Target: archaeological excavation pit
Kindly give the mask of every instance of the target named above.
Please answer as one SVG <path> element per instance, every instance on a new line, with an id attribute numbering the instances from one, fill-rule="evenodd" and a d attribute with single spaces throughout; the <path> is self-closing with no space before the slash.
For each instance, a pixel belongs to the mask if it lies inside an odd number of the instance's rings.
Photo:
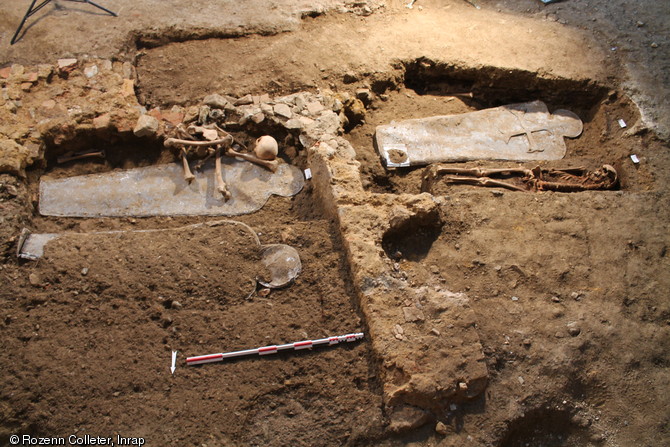
<path id="1" fill-rule="evenodd" d="M 630 386 L 640 369 L 666 366 L 662 326 L 670 312 L 654 291 L 667 264 L 665 226 L 647 226 L 639 213 L 662 214 L 657 165 L 647 161 L 658 144 L 640 124 L 636 105 L 615 85 L 585 69 L 577 75 L 557 67 L 568 56 L 548 42 L 560 61 L 537 68 L 518 58 L 502 64 L 492 56 L 477 62 L 437 51 L 371 39 L 353 43 L 347 34 L 367 35 L 362 23 L 337 16 L 308 18 L 303 31 L 281 33 L 192 35 L 182 31 L 134 33 L 134 63 L 87 59 L 38 81 L 25 105 L 32 108 L 41 136 L 29 142 L 43 153 L 27 171 L 27 183 L 0 193 L 20 198 L 25 209 L 20 226 L 49 240 L 37 257 L 26 247 L 12 284 L 3 294 L 9 304 L 3 327 L 10 335 L 7 350 L 19 352 L 21 366 L 11 365 L 10 425 L 40 436 L 65 427 L 107 433 L 152 416 L 135 435 L 163 436 L 167 444 L 248 445 L 576 445 L 603 446 L 626 409 L 615 397 L 623 376 Z M 584 129 L 564 140 L 566 156 L 552 161 L 469 160 L 390 167 L 377 143 L 378 129 L 391 123 L 441 116 L 457 117 L 521 103 L 536 107 L 540 100 L 554 118 L 578 117 Z M 170 130 L 182 123 L 203 127 L 214 124 L 234 139 L 235 149 L 249 155 L 258 137 L 271 134 L 279 144 L 280 164 L 294 173 L 278 186 L 295 185 L 285 194 L 269 187 L 276 175 L 232 157 L 221 162 L 231 198 L 217 196 L 214 157 L 197 169 L 198 158 L 187 159 L 195 179 L 187 182 L 179 152 L 163 145 L 169 134 L 138 125 L 143 120 Z M 355 343 L 198 366 L 186 366 L 186 357 L 360 332 L 366 335 Z M 258 248 L 282 244 L 295 248 L 301 262 L 278 287 L 269 289 Z M 595 172 L 607 189 L 551 190 L 539 184 L 520 192 L 528 172 L 554 183 Z M 444 177 L 503 170 L 497 181 L 516 182 L 517 189 L 474 180 L 445 182 Z M 507 136 L 529 141 L 548 136 L 543 126 Z M 157 196 L 137 191 L 168 172 Z M 622 357 L 621 350 L 644 341 L 657 348 Z M 365 58 L 340 59 L 354 45 L 361 45 Z M 47 98 L 65 96 L 71 103 L 64 120 L 58 103 Z M 325 41 L 334 42 L 337 50 L 314 56 Z M 265 191 L 251 206 L 243 207 L 253 189 Z M 399 165 L 409 162 L 401 150 L 388 159 Z M 389 39 L 403 35 L 401 26 L 388 28 Z M 176 374 L 170 371 L 170 357 L 177 350 Z M 185 201 L 203 198 L 194 212 Z M 120 196 L 136 203 L 115 206 Z M 616 171 L 616 182 L 609 177 L 605 165 Z M 84 175 L 96 185 L 77 183 Z M 619 416 L 607 419 L 608 408 Z"/>
<path id="2" fill-rule="evenodd" d="M 631 162 L 629 157 L 643 148 L 642 139 L 635 138 L 636 126 L 640 118 L 635 106 L 624 94 L 586 80 L 552 79 L 543 78 L 527 72 L 500 69 L 496 67 L 465 68 L 424 58 L 403 63 L 398 82 L 391 85 L 381 84 L 379 97 L 366 116 L 365 123 L 352 131 L 347 137 L 358 150 L 365 188 L 373 192 L 401 194 L 406 193 L 432 192 L 436 195 L 447 195 L 453 190 L 471 190 L 473 186 L 463 186 L 458 183 L 447 185 L 445 181 L 427 185 L 425 179 L 430 173 L 430 161 L 404 167 L 407 157 L 404 153 L 397 155 L 394 165 L 390 166 L 379 146 L 376 134 L 382 126 L 392 123 L 446 115 L 454 116 L 534 101 L 543 101 L 550 113 L 565 110 L 575 114 L 581 120 L 583 127 L 574 138 L 565 138 L 566 153 L 560 159 L 541 161 L 479 160 L 467 161 L 455 160 L 449 163 L 450 168 L 483 170 L 517 168 L 532 169 L 538 166 L 551 170 L 579 167 L 594 171 L 608 164 L 617 171 L 617 183 L 611 189 L 648 190 L 653 187 L 653 175 Z M 488 121 L 492 132 L 496 132 L 494 122 Z M 481 126 L 481 132 L 486 131 L 486 121 Z M 612 116 L 622 117 L 612 122 Z"/>
<path id="3" fill-rule="evenodd" d="M 240 117 L 228 112 L 228 119 L 236 119 L 235 125 L 221 123 L 240 145 L 250 149 L 259 136 L 271 134 L 279 141 L 281 164 L 300 173 L 300 188 L 287 197 L 268 193 L 254 210 L 225 215 L 215 213 L 216 190 L 211 187 L 213 170 L 206 164 L 199 173 L 189 161 L 197 179 L 208 177 L 204 194 L 209 197 L 202 215 L 187 215 L 183 207 L 161 215 L 160 207 L 145 215 L 136 208 L 115 207 L 114 201 L 161 175 L 152 170 L 131 188 L 122 174 L 173 165 L 179 174 L 166 180 L 169 194 L 178 200 L 183 189 L 193 187 L 182 178 L 180 159 L 157 138 L 139 137 L 119 130 L 119 122 L 103 129 L 87 129 L 68 135 L 57 135 L 46 141 L 43 167 L 30 170 L 27 194 L 38 212 L 31 219 L 29 237 L 48 235 L 48 243 L 29 249 L 24 243 L 22 266 L 31 270 L 31 285 L 40 295 L 24 304 L 34 325 L 42 325 L 38 333 L 21 336 L 19 343 L 43 339 L 46 346 L 55 346 L 55 361 L 66 363 L 88 356 L 104 345 L 107 358 L 125 358 L 111 375 L 103 363 L 80 362 L 75 374 L 64 376 L 45 386 L 33 386 L 31 393 L 49 393 L 52 387 L 74 387 L 73 380 L 88 383 L 101 400 L 118 399 L 125 410 L 109 418 L 129 421 L 140 416 L 127 407 L 138 407 L 164 378 L 162 364 L 172 350 L 179 351 L 179 367 L 174 378 L 188 384 L 175 409 L 201 421 L 202 430 L 228 420 L 215 439 L 283 446 L 287 438 L 277 441 L 279 428 L 289 419 L 295 424 L 294 441 L 316 443 L 321 438 L 341 442 L 363 438 L 382 421 L 381 400 L 374 358 L 365 342 L 325 349 L 281 354 L 275 358 L 253 358 L 221 365 L 186 367 L 183 362 L 186 356 L 312 339 L 357 332 L 367 333 L 348 274 L 348 268 L 334 221 L 326 215 L 303 171 L 308 167 L 306 155 L 298 143 L 298 133 L 272 122 L 239 124 Z M 265 288 L 254 239 L 264 246 L 288 245 L 300 253 L 301 271 L 278 288 Z M 223 177 L 230 183 L 231 163 L 245 164 L 240 178 L 244 187 L 264 187 L 252 182 L 267 175 L 248 170 L 246 162 L 223 160 Z M 95 409 L 96 403 L 78 402 L 73 398 L 59 417 L 65 420 Z M 232 188 L 233 196 L 227 203 L 247 200 L 252 192 Z M 142 356 L 144 374 L 128 373 L 138 366 L 138 358 L 121 354 L 133 351 Z M 46 326 L 43 322 L 47 314 L 64 315 L 60 324 Z M 173 385 L 165 384 L 156 398 L 168 402 Z M 45 190 L 46 183 L 55 181 L 63 194 L 49 195 Z M 48 424 L 33 419 L 37 434 L 50 429 Z M 324 426 L 319 422 L 325 416 L 340 423 Z M 9 320 L 20 331 L 29 322 Z M 65 309 L 76 302 L 78 307 L 70 316 Z M 359 433 L 351 433 L 349 427 L 360 423 Z M 91 177 L 98 186 L 80 181 Z M 76 196 L 75 206 L 64 206 Z M 70 160 L 85 152 L 93 155 Z M 209 406 L 209 400 L 227 404 Z"/>
<path id="4" fill-rule="evenodd" d="M 35 286 L 50 294 L 67 292 L 76 300 L 87 297 L 84 312 L 128 308 L 128 322 L 147 320 L 155 333 L 143 346 L 158 359 L 178 345 L 185 355 L 215 351 L 222 342 L 233 349 L 365 330 L 369 344 L 267 361 L 282 386 L 261 391 L 264 374 L 247 375 L 243 391 L 227 385 L 211 398 L 231 402 L 218 410 L 240 415 L 221 436 L 271 444 L 273 419 L 295 418 L 331 439 L 343 435 L 342 428 L 318 429 L 314 413 L 327 413 L 347 424 L 341 390 L 367 420 L 357 437 L 364 439 L 386 424 L 393 436 L 403 438 L 426 424 L 444 423 L 449 430 L 462 430 L 463 419 L 482 403 L 487 389 L 496 389 L 498 378 L 489 347 L 500 333 L 487 317 L 493 302 L 525 300 L 548 289 L 566 297 L 575 286 L 572 267 L 529 254 L 526 259 L 514 259 L 522 240 L 546 237 L 562 240 L 563 233 L 540 235 L 546 219 L 563 222 L 556 209 L 579 205 L 581 194 L 591 194 L 613 205 L 623 196 L 618 191 L 539 195 L 461 185 L 425 187 L 426 167 L 386 169 L 373 140 L 375 127 L 394 119 L 407 119 L 442 114 L 460 114 L 533 99 L 545 100 L 550 110 L 568 107 L 584 118 L 584 135 L 568 141 L 566 159 L 546 166 L 604 163 L 603 156 L 614 156 L 619 167 L 627 156 L 616 144 L 592 144 L 603 135 L 604 116 L 630 107 L 625 99 L 594 84 L 526 78 L 527 74 L 495 70 L 470 71 L 419 58 L 370 82 L 361 77 L 361 87 L 349 93 L 299 91 L 280 95 L 257 91 L 245 97 L 211 96 L 181 104 L 147 103 L 148 115 L 161 122 L 217 123 L 247 150 L 260 135 L 274 135 L 281 147 L 280 159 L 306 177 L 294 197 L 269 196 L 253 211 L 220 215 L 212 180 L 206 181 L 204 213 L 188 216 L 183 206 L 145 213 L 111 208 L 103 190 L 139 189 L 143 183 L 125 186 L 119 177 L 85 192 L 84 208 L 92 196 L 93 212 L 50 211 L 48 205 L 37 203 L 43 215 L 32 219 L 33 233 L 67 234 L 47 245 L 35 273 Z M 30 173 L 30 193 L 39 200 L 65 200 L 74 193 L 51 197 L 38 187 L 39 182 L 72 180 L 84 175 L 102 176 L 167 165 L 179 171 L 179 158 L 156 137 L 134 137 L 115 125 L 47 139 L 44 168 Z M 240 245 L 245 231 L 218 221 L 248 224 L 264 244 L 284 243 L 296 246 L 304 268 L 290 286 L 267 292 L 254 284 L 253 252 Z M 188 380 L 198 380 L 202 390 L 216 381 L 231 381 L 248 367 L 239 360 L 224 372 L 218 367 L 187 370 Z M 622 189 L 639 190 L 645 186 L 645 174 L 621 167 Z M 148 379 L 132 381 L 128 403 L 153 386 Z M 333 368 L 358 371 L 344 383 L 327 379 Z M 104 155 L 69 161 L 67 157 L 89 148 L 104 149 Z M 455 167 L 484 169 L 502 166 L 494 161 L 454 163 Z M 139 69 L 140 94 L 151 97 L 151 79 Z M 529 265 L 543 265 L 564 284 L 558 287 Z M 525 436 L 512 422 L 508 446 Z M 321 405 L 333 388 L 342 388 L 332 405 Z M 536 215 L 545 203 L 548 208 L 536 223 L 523 216 Z M 309 379 L 293 382 L 297 371 L 310 370 Z M 85 318 L 80 330 L 89 330 L 98 323 Z M 123 377 L 118 378 L 113 392 L 124 393 Z M 205 165 L 198 176 L 212 176 L 212 166 Z M 67 191 L 69 183 L 56 183 L 55 189 Z M 104 323 L 120 330 L 119 322 L 107 319 Z M 269 410 L 254 404 L 271 399 Z M 216 224 L 200 228 L 204 216 Z M 47 297 L 34 303 L 37 314 Z M 579 248 L 567 245 L 564 250 L 579 254 Z M 233 190 L 232 204 L 244 190 Z M 70 233 L 90 233 L 82 239 Z M 535 89 L 513 88 L 520 83 Z M 187 397 L 183 408 L 193 407 Z M 322 364 L 323 359 L 341 366 Z"/>
<path id="5" fill-rule="evenodd" d="M 575 421 L 567 411 L 558 409 L 538 409 L 530 412 L 512 423 L 501 444 L 502 447 L 520 447 L 528 445 L 541 445 L 549 447 L 586 445 L 597 443 L 599 438 L 595 435 L 589 436 L 588 429 L 578 426 L 579 418 Z"/>

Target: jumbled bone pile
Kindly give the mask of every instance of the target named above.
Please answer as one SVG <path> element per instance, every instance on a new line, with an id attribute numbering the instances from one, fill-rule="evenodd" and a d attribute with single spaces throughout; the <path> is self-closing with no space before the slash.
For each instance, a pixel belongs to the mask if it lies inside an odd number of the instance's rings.
<path id="1" fill-rule="evenodd" d="M 235 142 L 234 137 L 214 123 L 202 125 L 190 125 L 186 127 L 182 123 L 172 127 L 170 133 L 174 136 L 167 138 L 164 142 L 165 147 L 178 149 L 183 164 L 184 178 L 188 183 L 192 182 L 195 178 L 190 169 L 188 161 L 189 156 L 199 158 L 194 167 L 199 170 L 210 157 L 215 156 L 215 178 L 217 186 L 217 190 L 222 196 L 224 200 L 231 198 L 231 194 L 222 177 L 221 156 L 236 157 L 264 167 L 272 172 L 276 172 L 279 164 L 277 159 L 278 149 L 277 141 L 271 136 L 267 135 L 259 137 L 255 142 L 254 155 L 239 151 L 246 150 L 241 143 Z"/>

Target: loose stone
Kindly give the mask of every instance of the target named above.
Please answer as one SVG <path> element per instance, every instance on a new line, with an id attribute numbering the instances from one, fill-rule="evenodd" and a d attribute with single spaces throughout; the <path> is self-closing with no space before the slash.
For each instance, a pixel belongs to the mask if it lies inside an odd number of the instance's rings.
<path id="1" fill-rule="evenodd" d="M 289 119 L 292 117 L 292 113 L 288 105 L 284 104 L 276 104 L 273 109 L 275 114 L 285 118 Z"/>
<path id="2" fill-rule="evenodd" d="M 567 324 L 568 332 L 569 334 L 574 337 L 578 336 L 581 332 L 581 328 L 574 322 L 572 322 Z"/>
<path id="3" fill-rule="evenodd" d="M 419 309 L 413 306 L 409 307 L 403 307 L 404 318 L 406 322 L 412 322 L 423 321 L 425 318 L 423 312 Z"/>
<path id="4" fill-rule="evenodd" d="M 138 137 L 148 137 L 155 136 L 158 131 L 160 123 L 157 119 L 149 115 L 141 115 L 138 120 L 136 125 L 133 131 L 134 135 Z"/>
<path id="5" fill-rule="evenodd" d="M 246 105 L 253 104 L 253 96 L 249 94 L 248 94 L 236 100 L 234 103 L 235 106 Z"/>
<path id="6" fill-rule="evenodd" d="M 224 109 L 230 104 L 228 100 L 222 96 L 218 94 L 212 94 L 205 97 L 203 101 L 204 104 L 214 108 L 220 109 Z"/>

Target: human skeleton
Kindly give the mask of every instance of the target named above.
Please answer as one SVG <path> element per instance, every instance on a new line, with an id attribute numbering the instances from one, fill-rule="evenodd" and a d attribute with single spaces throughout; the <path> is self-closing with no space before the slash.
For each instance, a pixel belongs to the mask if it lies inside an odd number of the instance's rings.
<path id="1" fill-rule="evenodd" d="M 262 136 L 255 141 L 254 155 L 236 150 L 238 148 L 244 149 L 243 145 L 236 143 L 232 135 L 222 129 L 214 123 L 210 124 L 185 126 L 181 124 L 172 127 L 168 132 L 169 137 L 164 142 L 165 147 L 177 149 L 183 164 L 184 178 L 189 183 L 196 178 L 189 168 L 188 157 L 199 158 L 194 167 L 199 170 L 207 160 L 214 155 L 216 159 L 215 168 L 215 177 L 218 191 L 225 200 L 231 199 L 231 194 L 222 178 L 221 155 L 234 157 L 251 162 L 266 168 L 272 172 L 276 172 L 280 162 L 277 158 L 278 148 L 276 140 L 270 136 Z"/>
<path id="2" fill-rule="evenodd" d="M 614 189 L 620 185 L 617 172 L 613 166 L 607 164 L 596 170 L 590 171 L 583 167 L 579 167 L 559 169 L 544 169 L 538 166 L 532 169 L 522 168 L 502 168 L 492 169 L 470 168 L 457 168 L 439 164 L 428 167 L 423 175 L 422 191 L 431 191 L 435 183 L 441 180 L 449 184 L 464 184 L 477 186 L 498 187 L 516 191 L 546 191 L 573 192 L 593 190 L 607 190 Z"/>

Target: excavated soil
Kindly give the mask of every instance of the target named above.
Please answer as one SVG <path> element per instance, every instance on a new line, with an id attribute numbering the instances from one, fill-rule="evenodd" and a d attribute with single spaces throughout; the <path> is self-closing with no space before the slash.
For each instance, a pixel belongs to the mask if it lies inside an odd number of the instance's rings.
<path id="1" fill-rule="evenodd" d="M 347 268 L 332 224 L 311 209 L 309 188 L 294 200 L 273 198 L 260 213 L 239 218 L 256 230 L 262 243 L 286 243 L 298 249 L 304 269 L 292 285 L 264 296 L 254 293 L 258 253 L 247 230 L 237 225 L 176 229 L 205 219 L 39 219 L 32 221 L 34 232 L 86 232 L 164 228 L 173 231 L 124 233 L 83 237 L 68 236 L 49 243 L 43 259 L 18 266 L 5 266 L 2 273 L 8 284 L 2 289 L 4 352 L 13 354 L 11 363 L 5 363 L 6 380 L 3 389 L 3 442 L 14 432 L 51 436 L 71 434 L 142 436 L 153 445 L 191 445 L 196 438 L 201 443 L 255 445 L 339 445 L 356 439 L 352 426 L 381 425 L 380 398 L 373 364 L 364 343 L 309 352 L 290 353 L 271 358 L 251 358 L 220 364 L 184 367 L 184 357 L 282 343 L 366 330 L 357 313 L 353 292 L 346 280 Z M 179 350 L 179 364 L 174 376 L 169 374 L 171 350 Z"/>
<path id="2" fill-rule="evenodd" d="M 375 22 L 338 15 L 308 19 L 302 31 L 286 34 L 179 42 L 143 49 L 137 60 L 138 96 L 146 106 L 192 105 L 213 91 L 236 96 L 325 89 L 352 93 L 361 88 L 371 89 L 363 117 L 352 116 L 345 136 L 355 149 L 365 192 L 392 195 L 421 193 L 424 168 L 386 171 L 372 143 L 375 127 L 396 120 L 467 112 L 512 102 L 541 99 L 552 109 L 574 110 L 585 122 L 582 137 L 566 140 L 568 152 L 564 161 L 542 164 L 548 167 L 584 166 L 593 169 L 610 163 L 621 176 L 618 190 L 573 193 L 527 192 L 441 184 L 432 190 L 439 211 L 434 220 L 386 233 L 380 253 L 394 261 L 397 273 L 413 287 L 438 287 L 468 295 L 490 378 L 486 391 L 472 400 L 453 405 L 421 428 L 391 434 L 382 401 L 379 365 L 367 342 L 195 367 L 184 366 L 184 357 L 366 330 L 336 221 L 323 209 L 309 182 L 295 198 L 272 198 L 258 213 L 234 218 L 253 228 L 262 244 L 285 243 L 299 250 L 303 270 L 293 284 L 266 294 L 252 284 L 258 268 L 248 233 L 236 224 L 182 229 L 214 218 L 123 218 L 89 219 L 43 217 L 36 212 L 39 176 L 62 177 L 173 161 L 172 155 L 160 147 L 127 142 L 108 147 L 108 161 L 55 165 L 56 151 L 47 152 L 47 164 L 29 172 L 27 181 L 1 175 L 2 253 L 16 249 L 17 229 L 26 226 L 34 232 L 85 233 L 119 230 L 170 230 L 87 236 L 68 236 L 51 243 L 40 261 L 20 261 L 7 257 L 0 266 L 1 338 L 0 443 L 7 444 L 11 434 L 145 437 L 149 445 L 217 445 L 616 446 L 661 446 L 670 443 L 669 383 L 670 321 L 668 159 L 668 145 L 638 123 L 640 114 L 620 86 L 621 73 L 610 66 L 605 82 L 550 80 L 485 64 L 472 71 L 405 56 L 412 43 L 399 44 L 400 59 L 383 71 L 359 65 L 360 54 L 340 66 L 336 50 L 324 56 L 295 51 L 295 42 L 315 34 L 314 46 L 337 35 L 385 30 L 385 16 Z M 307 168 L 304 148 L 290 135 L 281 134 L 285 160 Z M 513 167 L 515 163 L 476 162 L 455 164 L 459 167 Z M 274 55 L 268 71 L 256 64 L 263 51 Z M 180 351 L 176 374 L 170 374 L 170 354 Z M 246 143 L 258 135 L 235 135 Z M 638 155 L 642 163 L 632 164 L 631 154 Z"/>

